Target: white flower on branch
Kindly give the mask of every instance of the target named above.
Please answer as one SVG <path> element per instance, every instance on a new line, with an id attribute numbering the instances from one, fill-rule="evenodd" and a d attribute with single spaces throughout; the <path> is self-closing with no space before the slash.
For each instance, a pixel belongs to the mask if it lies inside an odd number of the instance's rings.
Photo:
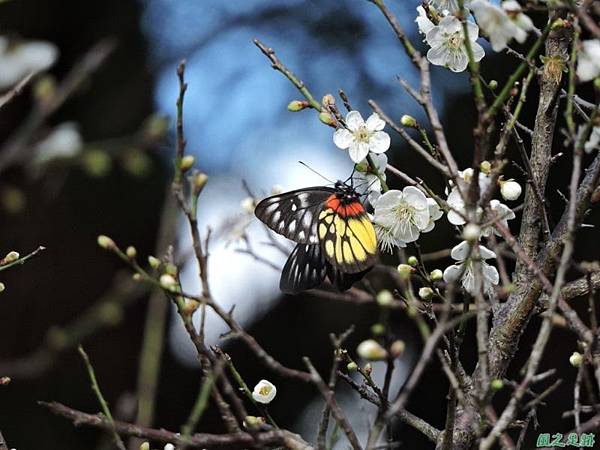
<path id="1" fill-rule="evenodd" d="M 465 290 L 473 296 L 477 293 L 475 286 L 475 269 L 474 264 L 470 256 L 471 250 L 469 243 L 463 241 L 451 250 L 451 257 L 459 262 L 446 268 L 443 274 L 443 279 L 448 283 L 454 283 L 460 279 L 462 285 Z M 496 258 L 496 254 L 482 245 L 478 245 L 480 257 L 481 271 L 483 277 L 482 282 L 484 293 L 488 294 L 493 290 L 493 286 L 499 284 L 499 275 L 497 269 L 484 261 L 488 259 Z"/>
<path id="2" fill-rule="evenodd" d="M 516 0 L 507 0 L 502 3 L 502 7 L 506 12 L 511 20 L 520 28 L 524 31 L 527 32 L 535 30 L 536 28 L 533 22 L 530 17 L 523 13 L 521 6 Z"/>
<path id="3" fill-rule="evenodd" d="M 368 200 L 372 205 L 381 195 L 382 186 L 381 182 L 386 180 L 385 172 L 388 161 L 386 154 L 372 154 L 372 159 L 379 175 L 379 176 L 371 169 L 367 161 L 365 160 L 358 164 L 357 170 L 353 178 L 355 187 L 361 192 L 368 193 Z"/>
<path id="4" fill-rule="evenodd" d="M 468 168 L 458 172 L 460 188 L 456 186 L 452 188 L 447 198 L 447 202 L 451 209 L 450 210 L 447 215 L 449 222 L 454 225 L 464 225 L 467 221 L 462 217 L 466 215 L 466 209 L 462 194 L 467 195 L 471 181 L 474 172 L 472 168 Z M 490 184 L 490 179 L 484 172 L 479 172 L 479 187 L 480 193 L 486 192 Z M 478 211 L 479 215 L 482 211 Z"/>
<path id="5" fill-rule="evenodd" d="M 416 8 L 418 15 L 415 21 L 417 24 L 418 29 L 421 34 L 426 35 L 429 31 L 435 27 L 435 25 L 428 17 L 424 7 L 420 5 Z"/>
<path id="6" fill-rule="evenodd" d="M 254 387 L 252 394 L 252 398 L 258 403 L 267 404 L 271 402 L 275 398 L 277 391 L 276 387 L 272 383 L 268 381 L 263 379 Z"/>
<path id="7" fill-rule="evenodd" d="M 427 53 L 427 58 L 432 64 L 446 67 L 455 72 L 462 72 L 467 68 L 468 60 L 467 51 L 464 44 L 465 39 L 461 23 L 455 16 L 446 16 L 441 20 L 439 24 L 426 33 L 426 42 L 432 47 Z M 485 53 L 482 47 L 476 43 L 479 30 L 478 26 L 468 21 L 467 27 L 473 55 L 475 61 L 479 61 L 484 57 Z"/>
<path id="8" fill-rule="evenodd" d="M 36 144 L 34 156 L 34 162 L 38 164 L 45 164 L 51 161 L 59 159 L 68 159 L 76 157 L 83 150 L 83 140 L 79 132 L 77 124 L 70 122 L 65 122 L 55 127 L 46 138 Z"/>
<path id="9" fill-rule="evenodd" d="M 382 360 L 387 358 L 387 352 L 376 340 L 372 339 L 368 339 L 363 341 L 358 345 L 357 349 L 357 353 L 361 358 L 372 361 Z"/>
<path id="10" fill-rule="evenodd" d="M 418 189 L 412 186 L 407 186 L 402 191 L 396 190 L 391 190 L 383 194 L 374 204 L 375 212 L 373 220 L 382 249 L 390 251 L 393 246 L 405 247 L 407 243 L 416 241 L 421 233 L 431 231 L 434 221 L 441 216 L 436 208 L 429 202 L 427 197 Z"/>
<path id="11" fill-rule="evenodd" d="M 588 140 L 584 145 L 584 149 L 586 153 L 591 153 L 595 149 L 599 149 L 600 139 L 600 126 L 596 126 L 598 127 L 593 127 Z M 578 130 L 580 134 L 583 130 L 583 126 Z"/>
<path id="12" fill-rule="evenodd" d="M 589 81 L 599 76 L 600 76 L 600 39 L 593 39 L 591 40 L 586 40 L 582 41 L 582 48 L 578 56 L 577 75 L 580 81 L 583 82 Z"/>
<path id="13" fill-rule="evenodd" d="M 346 128 L 340 128 L 335 131 L 333 138 L 335 145 L 341 149 L 348 149 L 350 157 L 355 163 L 359 163 L 367 157 L 370 152 L 378 154 L 383 153 L 389 149 L 391 141 L 389 136 L 386 132 L 382 131 L 385 126 L 385 122 L 375 113 L 371 114 L 365 123 L 359 111 L 350 111 L 345 118 Z"/>
<path id="14" fill-rule="evenodd" d="M 58 49 L 54 44 L 42 41 L 35 41 L 16 43 L 11 43 L 8 38 L 0 36 L 0 68 L 0 89 L 6 89 L 13 86 L 30 73 L 35 73 L 46 70 L 52 66 L 58 57 Z"/>
<path id="15" fill-rule="evenodd" d="M 492 215 L 489 219 L 497 219 L 497 222 L 505 228 L 508 228 L 508 220 L 512 220 L 516 217 L 514 212 L 506 205 L 495 199 L 490 201 L 490 208 Z M 482 235 L 487 237 L 491 235 L 492 231 L 495 235 L 501 236 L 501 233 L 492 224 L 482 230 Z"/>
<path id="16" fill-rule="evenodd" d="M 525 42 L 527 35 L 527 30 L 516 24 L 516 18 L 520 16 L 528 17 L 516 10 L 512 2 L 507 5 L 507 9 L 498 7 L 487 0 L 474 0 L 471 6 L 476 19 L 483 32 L 485 32 L 489 38 L 493 50 L 497 52 L 504 50 L 507 46 L 508 42 L 514 38 L 517 42 L 521 43 Z M 528 27 L 527 20 L 521 18 L 518 23 L 522 24 L 524 27 Z M 515 18 L 514 22 L 508 12 Z"/>
<path id="17" fill-rule="evenodd" d="M 455 13 L 460 10 L 459 4 L 459 0 L 431 0 L 431 3 L 438 11 L 442 12 L 446 11 L 451 13 Z M 470 6 L 470 0 L 464 0 L 463 4 L 466 9 Z"/>
<path id="18" fill-rule="evenodd" d="M 513 201 L 518 199 L 522 193 L 522 189 L 521 185 L 517 182 L 511 179 L 506 181 L 500 181 L 500 190 L 502 197 L 506 200 Z"/>

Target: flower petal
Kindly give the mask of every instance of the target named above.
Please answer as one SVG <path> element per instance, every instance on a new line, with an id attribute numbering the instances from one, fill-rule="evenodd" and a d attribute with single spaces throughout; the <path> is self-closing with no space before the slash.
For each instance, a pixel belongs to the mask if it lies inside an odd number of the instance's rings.
<path id="1" fill-rule="evenodd" d="M 456 260 L 459 261 L 464 261 L 469 256 L 471 249 L 469 245 L 466 241 L 463 241 L 451 249 L 451 257 Z"/>
<path id="2" fill-rule="evenodd" d="M 340 128 L 335 131 L 333 136 L 333 140 L 335 145 L 341 149 L 347 149 L 351 144 L 355 140 L 351 132 L 344 128 Z"/>
<path id="3" fill-rule="evenodd" d="M 365 123 L 361 115 L 358 111 L 351 111 L 347 114 L 346 119 L 346 125 L 350 131 L 354 131 L 358 130 L 361 126 L 365 124 Z"/>
<path id="4" fill-rule="evenodd" d="M 352 142 L 349 147 L 349 155 L 353 162 L 358 163 L 362 160 L 367 156 L 369 152 L 369 148 L 366 143 L 353 141 Z"/>
<path id="5" fill-rule="evenodd" d="M 385 126 L 385 122 L 381 119 L 377 113 L 372 113 L 368 118 L 366 122 L 366 126 L 369 131 L 378 131 L 382 130 Z"/>
<path id="6" fill-rule="evenodd" d="M 458 264 L 456 264 L 448 267 L 444 270 L 443 277 L 444 281 L 448 283 L 452 283 L 457 281 L 462 271 L 462 265 Z"/>
<path id="7" fill-rule="evenodd" d="M 381 131 L 377 131 L 369 138 L 369 143 L 370 151 L 377 154 L 383 153 L 389 149 L 391 143 L 390 136 L 385 132 Z"/>

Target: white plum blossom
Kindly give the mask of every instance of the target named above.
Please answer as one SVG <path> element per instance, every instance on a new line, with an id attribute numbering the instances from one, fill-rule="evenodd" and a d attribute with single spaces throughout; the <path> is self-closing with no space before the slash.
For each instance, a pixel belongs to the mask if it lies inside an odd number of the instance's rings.
<path id="1" fill-rule="evenodd" d="M 429 217 L 429 222 L 427 227 L 420 232 L 426 233 L 433 230 L 436 221 L 442 217 L 443 213 L 436 201 L 433 199 L 428 197 L 427 200 L 430 218 Z"/>
<path id="2" fill-rule="evenodd" d="M 600 139 L 600 126 L 596 126 L 598 127 L 593 127 L 588 140 L 584 145 L 584 149 L 586 153 L 591 153 L 595 149 L 599 149 Z M 583 130 L 583 125 L 579 131 L 582 132 Z"/>
<path id="3" fill-rule="evenodd" d="M 350 157 L 355 163 L 359 163 L 367 157 L 370 152 L 377 154 L 384 153 L 389 149 L 391 141 L 389 136 L 386 132 L 382 131 L 385 126 L 385 122 L 375 113 L 371 114 L 365 123 L 359 111 L 350 111 L 345 118 L 346 128 L 340 128 L 335 131 L 333 138 L 335 145 L 341 149 L 348 149 Z"/>
<path id="4" fill-rule="evenodd" d="M 463 225 L 467 222 L 463 218 L 466 214 L 465 204 L 461 192 L 466 195 L 474 172 L 472 168 L 469 168 L 458 172 L 459 176 L 460 191 L 456 185 L 451 190 L 449 196 L 448 194 L 447 202 L 451 209 L 448 212 L 447 216 L 450 223 L 454 225 Z M 488 188 L 491 181 L 488 175 L 482 172 L 479 172 L 479 185 L 480 193 L 484 193 Z M 478 211 L 479 214 L 482 211 Z"/>
<path id="5" fill-rule="evenodd" d="M 405 247 L 407 243 L 416 241 L 421 233 L 429 231 L 433 228 L 432 222 L 441 216 L 436 208 L 432 206 L 425 195 L 418 188 L 411 186 L 407 186 L 402 191 L 396 190 L 391 190 L 381 195 L 374 205 L 375 212 L 373 220 L 380 244 L 383 250 L 390 251 L 393 246 Z"/>
<path id="6" fill-rule="evenodd" d="M 474 265 L 470 258 L 471 248 L 467 242 L 463 241 L 451 250 L 451 257 L 458 262 L 446 268 L 443 274 L 443 279 L 448 283 L 456 282 L 460 278 L 463 288 L 472 295 L 476 295 Z M 482 245 L 478 245 L 481 259 L 481 270 L 483 277 L 483 292 L 487 294 L 491 293 L 494 285 L 499 284 L 499 275 L 496 268 L 486 263 L 485 260 L 497 257 L 496 254 Z"/>
<path id="7" fill-rule="evenodd" d="M 521 6 L 516 0 L 507 0 L 502 3 L 502 7 L 506 12 L 511 20 L 520 28 L 526 32 L 532 31 L 536 29 L 535 25 L 530 17 L 523 13 Z"/>
<path id="8" fill-rule="evenodd" d="M 83 140 L 79 132 L 77 124 L 70 122 L 65 122 L 55 127 L 46 138 L 39 142 L 35 145 L 34 161 L 38 164 L 45 164 L 56 159 L 68 159 L 76 156 L 83 150 Z"/>
<path id="9" fill-rule="evenodd" d="M 379 174 L 378 176 L 372 171 L 365 159 L 359 165 L 361 169 L 357 171 L 353 177 L 354 181 L 354 186 L 361 192 L 368 193 L 368 200 L 372 205 L 380 197 L 382 188 L 381 179 L 386 180 L 386 176 L 385 172 L 388 161 L 386 154 L 373 154 L 372 159 Z"/>
<path id="10" fill-rule="evenodd" d="M 490 207 L 492 215 L 489 219 L 498 218 L 497 222 L 503 226 L 504 228 L 508 228 L 508 220 L 512 220 L 516 217 L 514 212 L 506 205 L 495 199 L 490 200 Z M 495 235 L 501 236 L 501 233 L 492 224 L 482 230 L 482 235 L 487 237 L 491 235 L 492 231 Z"/>
<path id="11" fill-rule="evenodd" d="M 255 401 L 259 403 L 266 404 L 270 403 L 275 397 L 277 392 L 275 385 L 268 381 L 263 379 L 255 386 L 252 393 L 252 397 Z"/>
<path id="12" fill-rule="evenodd" d="M 460 191 L 467 196 L 474 170 L 469 168 L 458 172 L 459 176 L 459 182 L 461 191 L 455 185 L 451 190 L 447 200 L 447 205 L 451 208 L 448 212 L 447 217 L 449 222 L 454 225 L 463 225 L 467 222 L 464 217 L 467 213 L 464 201 Z M 510 208 L 499 201 L 494 199 L 490 201 L 490 208 L 493 215 L 490 219 L 497 217 L 499 223 L 508 228 L 508 220 L 515 219 L 515 214 Z M 484 195 L 490 186 L 491 180 L 489 176 L 483 172 L 479 172 L 479 184 L 480 196 Z M 482 229 L 482 236 L 489 236 L 493 232 L 498 235 L 501 235 L 492 224 Z M 483 212 L 483 208 L 477 207 L 477 218 L 479 219 Z"/>
<path id="13" fill-rule="evenodd" d="M 464 42 L 464 36 L 461 22 L 455 17 L 450 15 L 443 18 L 438 25 L 427 32 L 426 37 L 426 41 L 431 47 L 427 53 L 427 58 L 432 64 L 446 67 L 455 72 L 462 72 L 467 68 L 468 62 L 468 57 Z M 473 53 L 474 60 L 479 61 L 483 58 L 485 53 L 482 47 L 476 43 L 478 36 L 479 30 L 478 26 L 468 21 L 467 27 Z"/>
<path id="14" fill-rule="evenodd" d="M 502 181 L 500 183 L 500 190 L 502 197 L 506 200 L 513 201 L 518 199 L 522 193 L 522 189 L 521 185 L 517 182 L 511 179 L 512 180 Z"/>
<path id="15" fill-rule="evenodd" d="M 164 447 L 164 450 L 175 450 L 175 446 L 171 443 L 167 443 Z"/>
<path id="16" fill-rule="evenodd" d="M 578 55 L 577 62 L 577 75 L 580 81 L 583 82 L 589 81 L 600 76 L 600 39 L 582 40 L 582 48 Z"/>
<path id="17" fill-rule="evenodd" d="M 42 41 L 34 41 L 13 43 L 6 37 L 0 35 L 0 68 L 0 89 L 7 89 L 13 86 L 30 73 L 35 73 L 46 70 L 52 66 L 58 57 L 58 49 L 54 44 Z"/>
<path id="18" fill-rule="evenodd" d="M 481 28 L 488 36 L 493 50 L 497 52 L 504 50 L 510 40 L 514 38 L 517 42 L 521 43 L 525 42 L 527 35 L 527 31 L 518 25 L 511 18 L 505 9 L 497 6 L 486 0 L 474 0 L 471 5 L 473 12 L 478 24 Z M 519 23 L 526 23 L 523 20 Z M 511 7 L 510 3 L 507 7 Z"/>
<path id="19" fill-rule="evenodd" d="M 373 361 L 382 360 L 387 358 L 387 352 L 376 340 L 372 339 L 368 339 L 363 341 L 358 345 L 357 349 L 357 353 L 361 358 Z"/>
<path id="20" fill-rule="evenodd" d="M 459 4 L 458 0 L 431 0 L 431 4 L 438 10 L 443 13 L 444 11 L 452 13 L 459 11 Z M 470 0 L 465 0 L 463 3 L 464 7 L 467 8 L 470 6 Z"/>
<path id="21" fill-rule="evenodd" d="M 417 24 L 418 29 L 421 34 L 426 35 L 431 29 L 435 27 L 435 25 L 428 17 L 424 8 L 421 5 L 416 8 L 418 15 L 415 21 Z"/>

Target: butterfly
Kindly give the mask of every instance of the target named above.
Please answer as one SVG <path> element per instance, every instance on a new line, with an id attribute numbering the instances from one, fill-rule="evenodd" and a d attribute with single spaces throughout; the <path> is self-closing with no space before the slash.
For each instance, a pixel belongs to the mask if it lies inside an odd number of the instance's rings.
<path id="1" fill-rule="evenodd" d="M 326 186 L 310 187 L 268 197 L 258 203 L 255 209 L 255 215 L 270 228 L 274 231 L 297 243 L 284 266 L 280 281 L 280 289 L 287 293 L 297 293 L 320 285 L 326 277 L 341 291 L 348 289 L 368 272 L 377 260 L 377 240 L 375 231 L 355 188 L 339 180 L 333 187 Z"/>

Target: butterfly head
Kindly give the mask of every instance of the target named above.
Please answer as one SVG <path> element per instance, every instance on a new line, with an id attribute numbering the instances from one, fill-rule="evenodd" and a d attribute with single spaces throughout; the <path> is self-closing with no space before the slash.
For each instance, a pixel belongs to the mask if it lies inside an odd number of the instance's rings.
<path id="1" fill-rule="evenodd" d="M 342 181 L 338 180 L 335 184 L 336 196 L 342 204 L 347 204 L 355 202 L 359 200 L 359 195 L 354 187 Z"/>

